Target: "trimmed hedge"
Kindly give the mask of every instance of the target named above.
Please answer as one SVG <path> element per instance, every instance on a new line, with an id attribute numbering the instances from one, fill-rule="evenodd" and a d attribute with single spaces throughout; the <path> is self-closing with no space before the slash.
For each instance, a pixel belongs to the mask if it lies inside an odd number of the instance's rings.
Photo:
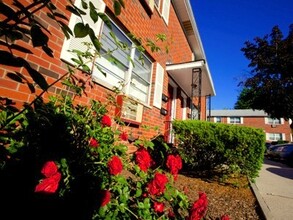
<path id="1" fill-rule="evenodd" d="M 177 146 L 185 162 L 185 169 L 195 171 L 203 171 L 212 174 L 219 170 L 222 174 L 243 174 L 252 179 L 258 176 L 264 158 L 265 144 L 265 135 L 263 130 L 255 128 L 215 123 L 203 121 L 191 120 L 187 120 L 183 121 L 173 121 L 173 128 L 176 136 Z"/>

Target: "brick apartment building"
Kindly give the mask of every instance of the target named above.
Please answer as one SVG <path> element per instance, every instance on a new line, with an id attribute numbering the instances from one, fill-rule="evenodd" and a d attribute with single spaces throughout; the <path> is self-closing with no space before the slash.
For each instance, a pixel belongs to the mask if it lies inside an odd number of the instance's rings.
<path id="1" fill-rule="evenodd" d="M 121 81 L 125 84 L 121 93 L 136 102 L 130 102 L 125 99 L 116 99 L 124 108 L 120 118 L 129 123 L 128 130 L 136 137 L 153 138 L 159 131 L 141 129 L 143 124 L 151 127 L 158 126 L 160 134 L 164 135 L 168 143 L 173 141 L 170 122 L 175 119 L 185 119 L 189 117 L 202 120 L 206 120 L 206 103 L 207 97 L 214 96 L 215 92 L 212 79 L 191 6 L 190 0 L 139 0 L 125 1 L 125 8 L 118 17 L 114 16 L 113 0 L 94 0 L 94 5 L 100 12 L 104 12 L 110 19 L 112 26 L 112 30 L 120 41 L 122 41 L 131 47 L 135 42 L 126 35 L 131 32 L 136 38 L 141 38 L 145 51 L 142 56 L 144 61 L 144 66 L 139 62 L 139 58 L 135 50 L 124 51 L 120 50 L 112 55 L 124 65 L 119 66 L 102 57 L 98 57 L 95 61 L 107 75 L 102 75 L 96 67 L 88 75 L 94 84 L 93 88 L 89 86 L 85 89 L 88 95 L 76 98 L 76 103 L 88 105 L 91 99 L 107 102 L 107 94 L 112 92 L 114 86 L 118 86 Z M 31 66 L 43 75 L 48 82 L 52 82 L 63 76 L 67 71 L 67 64 L 71 64 L 71 59 L 73 55 L 68 52 L 69 49 L 77 49 L 84 50 L 81 42 L 90 40 L 86 38 L 79 39 L 73 38 L 66 40 L 64 34 L 54 21 L 47 17 L 45 11 L 40 11 L 36 15 L 41 24 L 51 33 L 46 33 L 49 38 L 48 46 L 53 50 L 54 57 L 50 57 L 39 48 L 31 48 L 33 55 L 16 49 L 12 50 L 13 55 L 24 58 Z M 36 89 L 36 94 L 30 92 L 26 84 L 14 81 L 7 77 L 8 72 L 19 72 L 25 75 L 27 79 L 32 80 L 24 67 L 15 67 L 7 65 L 0 65 L 0 96 L 10 98 L 16 102 L 16 106 L 21 107 L 24 102 L 30 102 L 40 90 Z M 109 36 L 109 28 L 100 20 L 94 24 L 88 15 L 82 18 L 95 30 L 95 34 L 99 37 L 105 51 L 112 47 L 114 43 Z M 159 46 L 164 47 L 166 43 L 169 48 L 168 54 L 162 50 L 158 52 L 152 50 L 146 46 L 146 39 L 155 39 L 157 34 L 166 34 L 166 42 L 158 42 Z M 65 9 L 66 1 L 52 0 L 53 4 L 69 19 L 69 25 L 72 28 L 79 18 Z M 63 84 L 57 83 L 45 95 L 45 99 L 50 95 L 61 93 L 72 93 Z M 13 43 L 26 47 L 32 43 L 25 38 Z M 112 118 L 118 112 L 113 106 L 108 109 Z M 19 2 L 25 6 L 33 2 L 21 0 Z M 12 0 L 3 2 L 13 8 Z M 81 0 L 76 0 L 75 5 L 81 8 Z M 135 65 L 125 58 L 129 55 L 134 61 Z M 130 104 L 135 111 L 130 112 L 126 109 Z M 76 75 L 85 77 L 79 70 Z M 2 43 L 1 50 L 8 51 Z M 4 37 L 0 41 L 5 42 Z"/>
<path id="2" fill-rule="evenodd" d="M 258 110 L 246 109 L 238 109 L 234 110 L 210 110 L 210 118 L 207 118 L 212 122 L 230 124 L 235 124 L 235 125 L 251 127 L 259 128 L 263 129 L 266 135 L 266 141 L 269 142 L 281 140 L 292 142 L 292 135 L 290 127 L 290 121 L 287 121 L 282 118 L 280 119 L 276 119 L 270 118 L 268 114 L 263 111 Z"/>

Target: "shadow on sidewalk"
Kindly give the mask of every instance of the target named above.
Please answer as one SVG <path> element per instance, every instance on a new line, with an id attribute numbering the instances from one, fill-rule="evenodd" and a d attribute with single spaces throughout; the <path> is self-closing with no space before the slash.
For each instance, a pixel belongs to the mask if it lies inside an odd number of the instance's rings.
<path id="1" fill-rule="evenodd" d="M 275 167 L 270 167 L 266 169 L 268 171 L 282 177 L 290 179 L 293 179 L 293 168 L 288 166 L 285 164 L 276 161 L 268 160 L 270 159 L 265 159 L 264 162 L 264 164 L 271 165 Z"/>
<path id="2" fill-rule="evenodd" d="M 280 167 L 282 168 L 268 168 L 267 170 L 270 172 L 285 178 L 292 179 L 293 179 L 293 168 L 287 167 L 288 168 L 284 167 Z"/>

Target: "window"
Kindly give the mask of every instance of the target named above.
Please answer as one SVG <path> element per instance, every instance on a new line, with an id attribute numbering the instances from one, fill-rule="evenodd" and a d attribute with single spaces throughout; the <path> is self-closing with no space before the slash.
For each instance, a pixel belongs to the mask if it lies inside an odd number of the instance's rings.
<path id="1" fill-rule="evenodd" d="M 197 108 L 194 104 L 192 104 L 191 115 L 191 119 L 199 119 L 199 112 Z"/>
<path id="2" fill-rule="evenodd" d="M 160 0 L 154 0 L 155 7 L 156 6 L 159 10 L 160 6 Z"/>
<path id="3" fill-rule="evenodd" d="M 111 21 L 112 31 L 105 23 L 102 27 L 101 45 L 102 44 L 101 54 L 105 54 L 105 56 L 98 57 L 95 62 L 106 75 L 103 75 L 96 67 L 93 73 L 93 79 L 109 88 L 118 87 L 122 82 L 125 94 L 135 98 L 144 103 L 149 104 L 149 98 L 150 84 L 152 68 L 152 62 L 148 59 L 146 55 L 138 51 L 135 47 L 134 43 Z M 117 47 L 116 42 L 122 43 L 123 47 Z"/>
<path id="4" fill-rule="evenodd" d="M 281 124 L 281 119 L 271 118 L 267 118 L 267 124 L 276 125 L 277 125 Z"/>
<path id="5" fill-rule="evenodd" d="M 215 117 L 214 120 L 214 122 L 219 123 L 221 123 L 222 122 L 222 118 L 220 117 Z"/>
<path id="6" fill-rule="evenodd" d="M 282 140 L 282 136 L 284 136 L 280 133 L 268 133 L 267 136 L 268 136 L 267 139 L 271 141 L 275 141 Z"/>
<path id="7" fill-rule="evenodd" d="M 164 21 L 165 19 L 165 21 L 167 25 L 169 20 L 170 4 L 170 0 L 163 0 L 162 10 L 162 14 Z"/>
<path id="8" fill-rule="evenodd" d="M 228 123 L 233 124 L 241 124 L 241 117 L 229 117 L 228 120 L 229 118 Z"/>

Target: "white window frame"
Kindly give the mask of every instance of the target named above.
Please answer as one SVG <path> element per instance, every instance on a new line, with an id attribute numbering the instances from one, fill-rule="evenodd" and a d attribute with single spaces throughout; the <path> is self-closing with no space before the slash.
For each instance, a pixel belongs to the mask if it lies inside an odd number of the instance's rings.
<path id="1" fill-rule="evenodd" d="M 266 139 L 272 141 L 285 140 L 285 134 L 281 133 L 266 133 Z"/>
<path id="2" fill-rule="evenodd" d="M 82 51 L 86 51 L 87 47 L 82 43 L 87 42 L 91 42 L 89 36 L 87 36 L 83 38 L 76 38 L 72 37 L 69 39 L 65 39 L 62 47 L 60 56 L 61 60 L 73 65 L 76 65 L 76 63 L 72 61 L 72 58 L 77 58 L 76 54 L 70 52 L 70 50 L 75 49 Z M 95 32 L 96 36 L 99 36 L 100 31 L 102 23 L 102 19 L 99 18 L 97 22 L 95 24 L 90 17 L 89 12 L 88 10 L 86 15 L 82 16 L 83 21 L 89 24 L 89 25 Z M 79 17 L 74 14 L 72 14 L 69 21 L 69 25 L 68 25 L 71 30 L 73 30 L 75 24 L 81 21 Z M 97 8 L 98 12 L 104 12 L 105 10 L 106 4 L 102 1 L 104 0 L 96 0 L 95 3 L 95 7 Z M 81 6 L 81 0 L 76 0 L 74 4 L 79 8 L 83 8 Z M 92 63 L 88 64 L 88 65 L 91 70 L 92 67 Z M 90 1 L 88 0 L 84 0 L 88 3 Z"/>
<path id="3" fill-rule="evenodd" d="M 243 117 L 235 116 L 230 116 L 229 118 L 228 116 L 227 122 L 230 124 L 243 124 Z M 234 121 L 235 120 L 230 120 L 232 119 L 236 119 L 237 118 L 238 119 L 239 117 L 239 123 Z"/>
<path id="4" fill-rule="evenodd" d="M 163 0 L 162 5 L 162 16 L 167 25 L 168 25 L 170 12 L 171 4 L 171 0 Z"/>
<path id="5" fill-rule="evenodd" d="M 266 117 L 266 122 L 265 120 L 266 124 L 273 125 L 279 125 L 285 123 L 281 120 L 283 119 L 278 119 L 274 118 Z"/>
<path id="6" fill-rule="evenodd" d="M 149 105 L 150 99 L 151 84 L 153 64 L 151 60 L 142 52 L 143 59 L 144 58 L 145 62 L 149 62 L 150 66 L 150 71 L 148 79 L 144 79 L 138 74 L 134 73 L 135 68 L 130 60 L 128 62 L 128 67 L 124 72 L 115 65 L 103 57 L 98 57 L 96 60 L 96 64 L 106 73 L 105 77 L 98 68 L 94 68 L 92 76 L 94 81 L 112 90 L 114 86 L 122 89 L 122 92 L 131 97 L 144 104 Z M 131 42 L 131 50 L 129 55 L 133 62 L 135 63 L 137 59 L 135 59 L 136 49 L 135 45 L 127 35 L 110 19 L 112 24 L 115 28 L 127 41 Z M 148 85 L 144 87 L 139 81 L 134 78 L 138 77 L 140 81 L 143 81 Z M 141 96 L 145 93 L 145 97 Z M 101 34 L 103 30 L 103 26 L 101 32 Z M 122 88 L 119 87 L 122 85 Z"/>
<path id="7" fill-rule="evenodd" d="M 161 109 L 162 101 L 163 88 L 164 76 L 164 69 L 158 62 L 157 64 L 156 75 L 154 91 L 153 106 L 157 107 L 157 108 Z"/>

